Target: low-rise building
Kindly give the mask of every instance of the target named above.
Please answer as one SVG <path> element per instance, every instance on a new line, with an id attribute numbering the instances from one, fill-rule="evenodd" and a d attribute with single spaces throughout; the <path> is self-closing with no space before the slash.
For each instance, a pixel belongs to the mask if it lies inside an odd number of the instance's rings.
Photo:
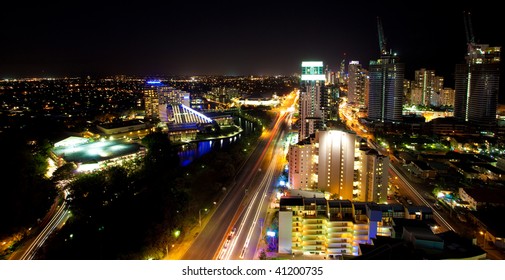
<path id="1" fill-rule="evenodd" d="M 121 133 L 133 132 L 141 130 L 143 130 L 151 128 L 151 124 L 140 120 L 134 119 L 135 120 L 130 120 L 121 122 L 107 123 L 103 123 L 96 126 L 98 130 L 99 130 L 105 135 L 113 135 Z"/>
<path id="2" fill-rule="evenodd" d="M 482 208 L 491 207 L 505 207 L 505 192 L 504 190 L 484 188 L 459 188 L 459 195 L 460 199 L 469 203 L 469 209 L 474 210 L 478 210 Z"/>
<path id="3" fill-rule="evenodd" d="M 431 231 L 429 226 L 424 221 L 405 219 L 394 219 L 393 237 L 377 236 L 368 244 L 360 244 L 360 255 L 352 258 L 356 260 L 453 260 L 457 259 L 466 260 L 481 260 L 486 259 L 486 252 L 478 246 L 473 244 L 471 240 L 462 237 L 451 231 L 435 234 Z"/>
<path id="4" fill-rule="evenodd" d="M 360 254 L 359 248 L 360 244 L 370 244 L 371 240 L 378 236 L 392 236 L 394 218 L 430 219 L 427 209 L 417 209 L 413 212 L 424 212 L 426 213 L 413 216 L 409 215 L 410 211 L 400 204 L 379 204 L 371 202 L 352 202 L 348 200 L 328 200 L 324 198 L 306 198 L 300 197 L 281 197 L 279 215 L 279 254 L 290 254 L 323 255 L 329 258 L 338 258 L 342 256 L 356 256 Z"/>

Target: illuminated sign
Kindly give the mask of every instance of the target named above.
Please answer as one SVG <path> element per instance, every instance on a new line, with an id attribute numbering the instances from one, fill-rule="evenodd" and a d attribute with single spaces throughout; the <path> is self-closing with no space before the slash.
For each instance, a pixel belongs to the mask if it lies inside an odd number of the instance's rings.
<path id="1" fill-rule="evenodd" d="M 304 81 L 325 81 L 325 77 L 323 67 L 323 62 L 321 61 L 306 61 L 302 62 L 302 71 L 301 80 Z"/>
<path id="2" fill-rule="evenodd" d="M 303 61 L 301 66 L 304 67 L 323 67 L 323 62 L 321 61 Z"/>
<path id="3" fill-rule="evenodd" d="M 325 81 L 325 75 L 302 75 L 301 78 L 302 81 Z"/>
<path id="4" fill-rule="evenodd" d="M 267 231 L 267 236 L 271 237 L 275 237 L 276 235 L 277 234 L 273 231 Z"/>
<path id="5" fill-rule="evenodd" d="M 161 81 L 157 80 L 150 80 L 152 81 L 147 81 L 147 84 L 161 84 Z"/>

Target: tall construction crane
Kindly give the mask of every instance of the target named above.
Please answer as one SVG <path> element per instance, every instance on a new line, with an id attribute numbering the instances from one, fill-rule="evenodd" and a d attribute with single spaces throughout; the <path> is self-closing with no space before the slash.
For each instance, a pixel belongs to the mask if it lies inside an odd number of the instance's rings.
<path id="1" fill-rule="evenodd" d="M 466 37 L 468 49 L 469 53 L 470 52 L 475 49 L 475 38 L 473 32 L 473 28 L 471 18 L 471 13 L 466 11 L 463 13 L 464 19 L 463 17 L 464 21 Z"/>
<path id="2" fill-rule="evenodd" d="M 386 39 L 384 35 L 383 26 L 382 28 L 382 23 L 379 17 L 377 17 L 377 22 L 379 41 L 379 45 L 381 54 L 385 55 L 388 54 L 387 48 Z"/>

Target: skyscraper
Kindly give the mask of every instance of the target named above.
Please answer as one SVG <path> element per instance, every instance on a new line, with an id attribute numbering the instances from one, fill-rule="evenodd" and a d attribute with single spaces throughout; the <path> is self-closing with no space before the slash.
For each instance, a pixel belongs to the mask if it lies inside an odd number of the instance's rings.
<path id="1" fill-rule="evenodd" d="M 166 85 L 159 81 L 147 81 L 143 89 L 145 105 L 146 116 L 152 118 L 160 118 L 166 122 L 167 109 L 167 105 L 172 104 L 177 105 L 181 104 L 187 107 L 190 107 L 190 93 L 177 89 L 171 87 Z"/>
<path id="2" fill-rule="evenodd" d="M 165 85 L 159 81 L 147 81 L 145 85 L 143 90 L 144 98 L 145 105 L 146 117 L 153 118 L 160 118 L 160 107 L 159 109 L 160 101 L 160 96 L 164 92 L 168 91 L 169 87 Z"/>
<path id="3" fill-rule="evenodd" d="M 431 98 L 435 94 L 434 90 L 435 86 L 435 70 L 428 70 L 423 68 L 415 71 L 415 76 L 414 87 L 420 90 L 420 94 L 419 101 L 419 105 L 429 106 Z"/>
<path id="4" fill-rule="evenodd" d="M 289 182 L 292 188 L 306 190 L 317 190 L 326 192 L 340 199 L 353 199 L 354 162 L 356 134 L 351 132 L 336 130 L 318 130 L 313 138 L 307 138 L 294 145 L 290 145 L 289 152 Z"/>
<path id="5" fill-rule="evenodd" d="M 369 90 L 368 113 L 368 119 L 384 122 L 402 122 L 403 91 L 404 73 L 404 63 L 399 63 L 396 54 L 388 53 L 381 55 L 381 58 L 376 61 L 371 61 L 369 68 Z"/>
<path id="6" fill-rule="evenodd" d="M 300 118 L 299 139 L 300 141 L 307 138 L 317 130 L 324 128 L 325 112 L 327 109 L 327 100 L 325 88 L 325 76 L 322 61 L 304 61 L 302 64 L 302 72 L 300 84 L 299 109 Z"/>
<path id="7" fill-rule="evenodd" d="M 388 175 L 389 163 L 389 159 L 387 156 L 381 155 L 374 149 L 367 149 L 363 150 L 360 150 L 359 156 L 360 160 L 359 179 L 359 191 L 356 201 L 383 203 L 387 202 Z"/>
<path id="8" fill-rule="evenodd" d="M 499 68 L 500 60 L 500 51 L 501 47 L 490 47 L 486 44 L 476 44 L 473 32 L 470 14 L 465 12 L 464 17 L 467 45 L 466 63 L 456 65 L 455 76 L 455 92 L 454 115 L 457 119 L 483 126 L 494 125 L 496 122 L 496 113 L 498 101 L 499 81 L 500 72 Z"/>
<path id="9" fill-rule="evenodd" d="M 344 199 L 353 200 L 354 161 L 356 134 L 353 132 L 349 132 L 337 130 L 330 130 L 328 131 L 319 131 L 316 138 L 319 147 L 318 156 L 318 188 L 323 191 L 327 191 L 332 195 L 339 199 Z"/>
<path id="10" fill-rule="evenodd" d="M 386 44 L 380 19 L 378 17 L 378 24 L 379 42 L 381 58 L 375 61 L 370 61 L 369 74 L 369 84 L 368 117 L 369 119 L 382 122 L 402 122 L 403 91 L 404 73 L 405 67 L 403 63 L 399 63 L 397 55 L 390 50 L 387 50 Z"/>
<path id="11" fill-rule="evenodd" d="M 498 103 L 499 81 L 500 72 L 499 68 L 500 60 L 500 47 L 490 47 L 486 45 L 469 44 L 468 52 L 466 58 L 466 63 L 456 65 L 455 76 L 455 93 L 454 114 L 455 118 L 479 125 L 492 125 L 496 123 L 496 112 Z"/>
<path id="12" fill-rule="evenodd" d="M 362 67 L 359 61 L 350 61 L 348 69 L 348 102 L 355 104 L 359 106 L 365 106 L 365 99 L 367 95 L 368 71 Z"/>

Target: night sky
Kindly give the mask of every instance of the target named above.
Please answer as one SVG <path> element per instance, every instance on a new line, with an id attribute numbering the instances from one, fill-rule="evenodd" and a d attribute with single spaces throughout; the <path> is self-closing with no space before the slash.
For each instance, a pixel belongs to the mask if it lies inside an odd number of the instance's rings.
<path id="1" fill-rule="evenodd" d="M 0 78 L 35 76 L 39 77 L 89 75 L 203 75 L 210 74 L 233 75 L 289 75 L 300 71 L 301 60 L 321 60 L 335 71 L 342 60 L 359 60 L 367 69 L 370 59 L 378 59 L 379 49 L 377 30 L 377 16 L 381 17 L 388 46 L 400 55 L 407 68 L 406 78 L 413 78 L 414 70 L 422 68 L 434 69 L 437 74 L 445 76 L 450 85 L 456 63 L 464 61 L 466 42 L 463 20 L 463 10 L 471 10 L 474 33 L 478 42 L 502 46 L 505 33 L 501 10 L 496 6 L 485 6 L 487 2 L 477 1 L 481 7 L 472 7 L 460 2 L 457 7 L 442 7 L 442 1 L 345 1 L 353 4 L 346 4 L 342 1 L 304 1 L 302 5 L 295 2 L 273 3 L 257 1 L 208 1 L 201 3 L 194 1 L 167 1 L 160 3 L 145 1 L 128 2 L 82 1 L 61 1 L 49 4 L 44 1 L 33 3 L 2 3 L 0 54 Z M 414 8 L 413 4 L 423 5 Z"/>

